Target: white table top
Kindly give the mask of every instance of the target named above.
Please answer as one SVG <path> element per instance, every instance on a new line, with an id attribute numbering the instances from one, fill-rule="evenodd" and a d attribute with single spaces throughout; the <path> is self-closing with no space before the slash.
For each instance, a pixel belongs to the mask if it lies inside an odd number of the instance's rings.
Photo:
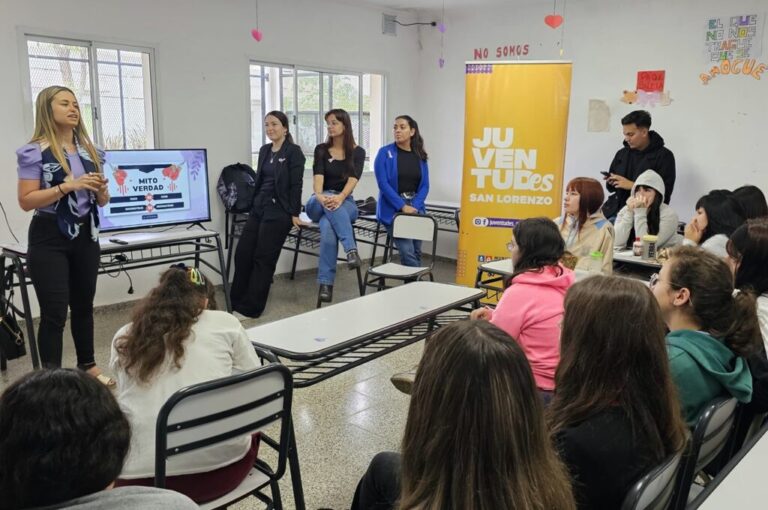
<path id="1" fill-rule="evenodd" d="M 456 285 L 432 282 L 414 282 L 317 309 L 298 315 L 248 329 L 248 337 L 255 345 L 265 348 L 279 355 L 293 359 L 312 359 L 372 337 L 398 329 L 408 323 L 419 322 L 428 318 L 483 297 L 486 291 Z"/>
<path id="2" fill-rule="evenodd" d="M 129 232 L 105 234 L 98 238 L 102 253 L 118 252 L 133 249 L 171 242 L 177 242 L 181 241 L 203 239 L 207 237 L 219 237 L 217 231 L 193 229 L 189 230 L 184 230 L 157 232 Z M 27 243 L 15 243 L 13 244 L 4 244 L 0 245 L 3 250 L 23 256 L 27 254 Z M 120 244 L 111 242 L 110 239 L 116 239 L 127 242 L 127 244 Z"/>
<path id="3" fill-rule="evenodd" d="M 445 201 L 437 201 L 429 200 L 425 202 L 425 206 L 427 209 L 434 208 L 439 209 L 456 210 L 460 209 L 460 203 Z"/>
<path id="4" fill-rule="evenodd" d="M 505 259 L 496 260 L 479 264 L 479 268 L 486 272 L 503 275 L 504 276 L 511 276 L 513 272 L 513 267 L 511 259 L 507 258 Z"/>
<path id="5" fill-rule="evenodd" d="M 614 251 L 613 258 L 613 262 L 619 262 L 654 268 L 661 268 L 661 264 L 654 259 L 648 260 L 644 260 L 639 256 L 635 256 L 631 250 L 622 250 L 618 251 Z"/>
<path id="6" fill-rule="evenodd" d="M 768 496 L 768 486 L 765 482 L 765 473 L 768 466 L 768 433 L 764 433 L 757 442 L 733 468 L 698 508 L 702 510 L 708 510 L 737 509 L 742 510 L 766 508 Z"/>

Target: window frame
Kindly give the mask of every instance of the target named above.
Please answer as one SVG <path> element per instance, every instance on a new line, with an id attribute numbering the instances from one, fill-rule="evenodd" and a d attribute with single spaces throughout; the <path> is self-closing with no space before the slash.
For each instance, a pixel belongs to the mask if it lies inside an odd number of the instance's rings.
<path id="1" fill-rule="evenodd" d="M 155 148 L 162 147 L 159 123 L 159 110 L 157 98 L 157 79 L 156 50 L 152 46 L 107 39 L 102 37 L 73 34 L 26 27 L 18 27 L 17 36 L 23 99 L 24 121 L 27 132 L 31 133 L 34 129 L 34 107 L 30 108 L 26 105 L 34 105 L 32 98 L 32 87 L 28 45 L 28 41 L 34 41 L 58 44 L 82 46 L 88 48 L 88 60 L 90 68 L 90 79 L 93 133 L 89 133 L 96 144 L 103 147 L 104 141 L 101 123 L 101 103 L 98 78 L 98 66 L 97 49 L 103 49 L 145 53 L 149 55 L 149 91 L 152 110 L 152 127 L 153 133 L 152 140 Z"/>
<path id="2" fill-rule="evenodd" d="M 248 73 L 247 71 L 249 113 L 251 100 L 251 83 L 252 75 L 250 70 L 251 66 L 269 67 L 292 70 L 294 111 L 290 120 L 292 127 L 293 133 L 298 133 L 299 114 L 298 105 L 298 81 L 299 71 L 306 71 L 318 73 L 319 86 L 318 91 L 320 106 L 321 108 L 323 103 L 324 86 L 323 79 L 325 75 L 329 75 L 329 86 L 331 90 L 329 94 L 329 109 L 333 108 L 333 96 L 332 91 L 333 75 L 357 76 L 358 80 L 358 116 L 357 129 L 361 138 L 363 131 L 363 75 L 377 75 L 381 77 L 382 96 L 381 101 L 381 120 L 382 146 L 386 145 L 387 141 L 384 135 L 387 118 L 387 94 L 388 77 L 385 72 L 370 70 L 354 70 L 303 64 L 287 61 L 283 63 L 260 59 L 255 57 L 248 57 Z M 253 119 L 249 119 L 248 153 L 252 161 L 257 153 L 252 146 L 253 128 Z M 260 90 L 262 114 L 266 114 L 265 103 L 266 95 L 262 70 Z M 283 76 L 281 70 L 279 89 L 280 103 L 284 106 L 284 92 L 282 84 Z M 323 122 L 319 122 L 317 136 L 318 140 L 324 140 L 324 133 Z M 313 156 L 314 147 L 308 148 L 302 147 L 305 156 Z M 262 146 L 268 142 L 266 135 L 262 129 L 261 140 Z M 369 148 L 366 148 L 366 161 L 373 161 Z M 318 110 L 321 115 L 326 112 Z"/>

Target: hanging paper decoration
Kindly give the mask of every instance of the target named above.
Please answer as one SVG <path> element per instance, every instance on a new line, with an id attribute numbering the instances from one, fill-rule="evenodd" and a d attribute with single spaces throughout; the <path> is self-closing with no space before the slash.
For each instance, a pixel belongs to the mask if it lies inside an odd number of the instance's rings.
<path id="1" fill-rule="evenodd" d="M 445 0 L 443 0 L 441 19 L 437 27 L 440 34 L 440 56 L 438 60 L 438 65 L 441 70 L 445 64 L 444 53 L 444 34 L 446 29 L 444 24 L 445 14 Z"/>
<path id="2" fill-rule="evenodd" d="M 257 42 L 261 42 L 263 35 L 259 28 L 259 21 L 258 4 L 258 0 L 254 0 L 255 2 L 255 14 L 256 28 L 251 30 L 251 34 L 252 38 L 256 40 Z"/>
<path id="3" fill-rule="evenodd" d="M 554 29 L 558 27 L 562 24 L 564 20 L 562 16 L 558 14 L 553 14 L 545 16 L 544 20 L 547 25 Z"/>

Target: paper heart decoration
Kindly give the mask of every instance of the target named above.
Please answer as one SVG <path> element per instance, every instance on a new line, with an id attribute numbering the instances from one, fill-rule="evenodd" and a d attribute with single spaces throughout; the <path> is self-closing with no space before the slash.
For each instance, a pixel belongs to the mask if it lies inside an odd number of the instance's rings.
<path id="1" fill-rule="evenodd" d="M 446 29 L 446 28 L 443 22 L 439 23 L 437 27 L 439 32 L 441 33 L 445 33 Z"/>
<path id="2" fill-rule="evenodd" d="M 549 26 L 554 29 L 558 27 L 562 24 L 564 20 L 562 16 L 558 14 L 553 14 L 551 15 L 547 15 L 544 19 L 545 23 Z"/>
<path id="3" fill-rule="evenodd" d="M 439 57 L 438 63 L 440 68 L 443 68 L 445 63 L 445 60 L 441 57 L 440 59 Z"/>
<path id="4" fill-rule="evenodd" d="M 252 29 L 251 32 L 252 37 L 258 42 L 262 41 L 263 36 L 262 32 L 260 30 L 256 29 Z"/>

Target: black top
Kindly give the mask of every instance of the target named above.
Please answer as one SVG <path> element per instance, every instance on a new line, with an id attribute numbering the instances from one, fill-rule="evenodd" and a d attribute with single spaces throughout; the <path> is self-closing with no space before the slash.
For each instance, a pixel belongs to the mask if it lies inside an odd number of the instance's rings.
<path id="1" fill-rule="evenodd" d="M 411 151 L 406 151 L 397 146 L 398 191 L 398 193 L 415 193 L 421 181 L 421 160 Z"/>
<path id="2" fill-rule="evenodd" d="M 262 176 L 260 188 L 256 191 L 272 196 L 273 196 L 275 188 L 275 182 L 277 167 L 280 163 L 280 159 L 285 157 L 282 151 L 274 152 L 270 150 L 269 154 L 265 159 L 261 167 Z"/>
<path id="3" fill-rule="evenodd" d="M 644 450 L 644 446 L 632 434 L 631 424 L 622 409 L 615 408 L 605 411 L 590 418 L 559 433 L 557 437 L 557 445 L 562 459 L 568 467 L 573 480 L 573 489 L 578 509 L 618 509 L 633 483 L 640 479 L 649 470 L 661 461 L 654 462 Z"/>
<path id="4" fill-rule="evenodd" d="M 665 188 L 664 203 L 669 203 L 674 187 L 676 176 L 676 168 L 674 155 L 665 145 L 663 138 L 656 131 L 649 131 L 649 145 L 642 150 L 631 149 L 625 140 L 623 148 L 618 151 L 610 165 L 609 172 L 620 175 L 635 182 L 639 175 L 650 168 L 660 175 L 664 182 Z M 630 195 L 631 191 L 617 188 L 611 184 L 606 183 L 607 190 L 612 194 L 608 199 L 603 207 L 603 214 L 609 218 L 616 215 L 625 204 Z"/>
<path id="5" fill-rule="evenodd" d="M 325 144 L 320 144 L 315 149 L 314 156 L 313 175 L 324 175 L 323 190 L 333 190 L 341 193 L 348 180 L 344 176 L 348 171 L 346 159 L 342 160 L 333 159 L 330 155 Z M 358 146 L 353 150 L 353 162 L 354 172 L 351 176 L 359 180 L 361 178 L 365 161 L 365 151 L 362 147 Z"/>
<path id="6" fill-rule="evenodd" d="M 279 152 L 274 159 L 275 170 L 274 175 L 274 197 L 279 205 L 288 215 L 299 216 L 301 209 L 301 200 L 305 159 L 301 149 L 298 145 L 285 141 Z M 262 146 L 259 151 L 256 176 L 255 189 L 263 191 L 263 182 L 265 178 L 264 166 L 272 159 L 272 143 Z"/>

